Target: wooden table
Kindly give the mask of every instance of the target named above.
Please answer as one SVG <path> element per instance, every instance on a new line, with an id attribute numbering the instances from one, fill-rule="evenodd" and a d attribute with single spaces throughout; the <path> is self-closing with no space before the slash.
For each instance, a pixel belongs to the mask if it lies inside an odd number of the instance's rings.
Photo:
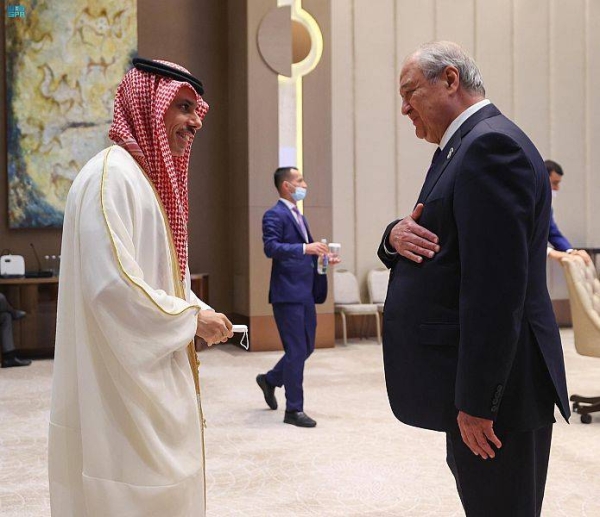
<path id="1" fill-rule="evenodd" d="M 56 328 L 56 320 L 58 289 L 58 277 L 49 277 L 47 278 L 0 278 L 0 292 L 4 294 L 9 302 L 14 308 L 26 311 L 28 315 L 21 320 L 13 321 L 14 343 L 20 357 L 53 357 Z M 196 295 L 205 303 L 209 303 L 209 274 L 202 273 L 191 275 L 191 286 Z"/>
<path id="2" fill-rule="evenodd" d="M 13 329 L 15 341 L 15 347 L 18 351 L 19 356 L 49 357 L 53 356 L 56 327 L 56 317 L 58 290 L 58 277 L 49 277 L 45 278 L 0 278 L 0 292 L 4 294 L 11 305 L 16 309 L 27 311 L 27 316 L 21 320 L 13 321 Z"/>
<path id="3" fill-rule="evenodd" d="M 205 303 L 210 304 L 209 299 L 209 275 L 206 273 L 200 273 L 196 274 L 190 274 L 191 282 L 191 290 Z"/>

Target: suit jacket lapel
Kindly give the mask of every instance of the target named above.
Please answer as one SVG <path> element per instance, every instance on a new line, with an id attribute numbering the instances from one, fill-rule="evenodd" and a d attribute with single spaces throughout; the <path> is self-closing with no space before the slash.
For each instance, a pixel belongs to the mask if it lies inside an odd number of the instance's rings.
<path id="1" fill-rule="evenodd" d="M 305 239 L 303 233 L 295 216 L 285 203 L 278 201 L 278 205 L 281 211 L 283 211 L 286 216 L 290 218 L 292 221 L 296 230 L 297 231 L 302 242 L 305 242 Z M 304 220 L 305 224 L 306 226 L 306 220 Z M 307 227 L 307 233 L 308 231 L 308 225 Z"/>
<path id="2" fill-rule="evenodd" d="M 417 201 L 417 203 L 421 203 L 425 201 L 437 182 L 456 151 L 460 145 L 460 138 L 459 131 L 457 131 L 440 154 L 427 177 L 423 185 Z"/>
<path id="3" fill-rule="evenodd" d="M 481 121 L 494 116 L 501 115 L 500 111 L 492 104 L 485 106 L 468 118 L 457 130 L 442 151 L 435 164 L 433 169 L 426 179 L 419 195 L 417 203 L 424 202 L 427 198 L 437 183 L 448 164 L 458 150 L 464 137 Z"/>
<path id="4" fill-rule="evenodd" d="M 307 232 L 308 242 L 309 243 L 315 242 L 311 234 L 306 217 L 303 214 L 302 216 L 305 226 Z"/>

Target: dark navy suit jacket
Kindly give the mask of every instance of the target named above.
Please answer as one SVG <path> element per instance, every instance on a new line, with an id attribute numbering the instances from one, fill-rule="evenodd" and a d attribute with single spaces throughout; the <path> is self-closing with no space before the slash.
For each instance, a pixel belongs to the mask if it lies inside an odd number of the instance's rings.
<path id="1" fill-rule="evenodd" d="M 439 236 L 441 249 L 434 257 L 418 264 L 398 255 L 389 255 L 384 248 L 395 220 L 385 231 L 378 255 L 391 272 L 384 312 L 384 363 L 389 399 L 396 417 L 408 424 L 443 431 L 457 431 L 456 417 L 458 410 L 483 418 L 496 420 L 497 427 L 512 430 L 534 429 L 551 422 L 555 402 L 565 418 L 570 415 L 561 342 L 546 284 L 546 255 L 551 207 L 550 186 L 542 158 L 528 137 L 492 105 L 487 105 L 466 120 L 448 142 L 427 177 L 418 200 L 426 205 L 418 223 Z"/>
<path id="2" fill-rule="evenodd" d="M 553 218 L 553 213 L 551 213 L 549 231 L 549 235 L 548 239 L 549 243 L 553 246 L 553 248 L 559 251 L 565 251 L 573 248 L 568 240 L 560 231 Z"/>
<path id="3" fill-rule="evenodd" d="M 264 214 L 262 223 L 264 250 L 266 256 L 273 259 L 270 283 L 269 298 L 269 303 L 299 303 L 314 302 L 313 293 L 314 278 L 316 270 L 316 256 L 303 254 L 304 237 L 296 219 L 289 209 L 282 201 L 278 201 L 275 205 Z M 308 235 L 308 243 L 314 242 L 306 220 L 303 216 Z"/>

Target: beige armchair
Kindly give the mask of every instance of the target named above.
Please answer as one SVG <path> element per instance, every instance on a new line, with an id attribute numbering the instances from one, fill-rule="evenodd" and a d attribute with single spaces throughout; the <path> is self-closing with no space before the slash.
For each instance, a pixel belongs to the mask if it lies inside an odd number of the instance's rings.
<path id="1" fill-rule="evenodd" d="M 389 270 L 386 268 L 379 268 L 370 270 L 367 276 L 367 282 L 369 297 L 369 303 L 376 304 L 379 312 L 383 313 L 384 304 L 387 293 L 387 289 L 389 281 Z"/>
<path id="2" fill-rule="evenodd" d="M 600 282 L 593 264 L 587 265 L 580 256 L 569 256 L 561 260 L 569 293 L 573 325 L 575 347 L 578 353 L 582 355 L 600 358 Z M 570 399 L 573 403 L 573 411 L 580 414 L 581 422 L 586 424 L 591 423 L 592 419 L 591 413 L 600 412 L 600 396 L 594 397 L 585 397 L 573 394 Z"/>
<path id="3" fill-rule="evenodd" d="M 381 343 L 380 319 L 378 310 L 376 304 L 365 304 L 361 302 L 359 287 L 355 275 L 349 271 L 344 269 L 336 269 L 334 272 L 334 310 L 341 315 L 343 330 L 343 338 L 344 344 L 347 344 L 347 333 L 346 318 L 352 316 L 374 316 L 376 320 L 377 343 Z"/>

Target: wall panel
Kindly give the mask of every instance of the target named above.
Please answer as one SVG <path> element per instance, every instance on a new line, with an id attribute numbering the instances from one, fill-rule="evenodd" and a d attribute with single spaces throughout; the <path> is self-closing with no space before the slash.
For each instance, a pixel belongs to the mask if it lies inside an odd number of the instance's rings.
<path id="1" fill-rule="evenodd" d="M 600 44 L 600 2 L 593 0 L 587 0 L 586 5 L 586 105 L 586 174 L 585 181 L 587 196 L 585 202 L 586 208 L 587 230 L 585 242 L 590 246 L 600 246 L 600 194 L 600 156 L 596 151 L 595 147 L 598 143 L 600 138 Z M 575 172 L 572 180 L 577 181 L 578 176 Z"/>
<path id="2" fill-rule="evenodd" d="M 475 50 L 475 0 L 436 0 L 436 30 L 435 39 L 440 40 L 448 40 L 453 41 L 459 44 L 473 55 Z"/>
<path id="3" fill-rule="evenodd" d="M 405 57 L 421 44 L 426 41 L 435 39 L 435 28 L 436 0 L 424 0 L 417 3 L 407 0 L 397 0 L 396 32 L 397 60 L 395 80 L 396 92 L 396 149 L 397 171 L 397 198 L 396 211 L 388 217 L 390 221 L 397 217 L 403 217 L 411 212 L 416 200 L 435 149 L 433 145 L 416 138 L 414 126 L 408 117 L 401 115 L 401 99 L 398 93 L 399 83 L 399 76 Z"/>
<path id="4" fill-rule="evenodd" d="M 513 57 L 514 49 L 513 26 L 513 11 L 511 2 L 490 2 L 486 0 L 477 0 L 475 8 L 475 43 L 473 57 L 479 65 L 484 81 L 487 97 L 508 117 L 513 117 L 513 84 L 514 80 Z"/>
<path id="5" fill-rule="evenodd" d="M 352 271 L 356 271 L 355 250 L 355 174 L 354 163 L 355 155 L 354 128 L 354 68 L 353 7 L 352 2 L 335 2 L 331 3 L 332 17 L 332 166 L 332 179 L 333 183 L 332 200 L 335 209 L 333 215 L 333 241 L 342 243 L 343 267 Z"/>
<path id="6" fill-rule="evenodd" d="M 585 242 L 586 227 L 585 210 L 573 210 L 573 207 L 585 207 L 585 181 L 582 181 L 586 165 L 585 155 L 586 85 L 585 56 L 585 0 L 553 0 L 551 4 L 550 29 L 550 88 L 551 96 L 550 111 L 551 115 L 550 156 L 563 166 L 565 174 L 558 199 L 554 203 L 554 210 L 559 226 L 574 246 L 582 246 Z"/>
<path id="7" fill-rule="evenodd" d="M 380 236 L 380 230 L 388 221 L 388 214 L 395 209 L 395 144 L 396 92 L 395 79 L 396 73 L 394 11 L 394 0 L 382 0 L 375 2 L 368 0 L 356 0 L 354 4 L 355 64 L 355 129 L 356 141 L 361 143 L 355 147 L 356 185 L 355 223 L 356 227 L 356 274 L 363 277 L 372 266 L 377 263 L 376 252 Z"/>
<path id="8" fill-rule="evenodd" d="M 514 39 L 514 97 L 513 102 L 514 110 L 513 119 L 529 136 L 544 156 L 550 152 L 550 86 L 548 79 L 549 63 L 549 5 L 547 0 L 515 0 L 513 29 Z"/>

